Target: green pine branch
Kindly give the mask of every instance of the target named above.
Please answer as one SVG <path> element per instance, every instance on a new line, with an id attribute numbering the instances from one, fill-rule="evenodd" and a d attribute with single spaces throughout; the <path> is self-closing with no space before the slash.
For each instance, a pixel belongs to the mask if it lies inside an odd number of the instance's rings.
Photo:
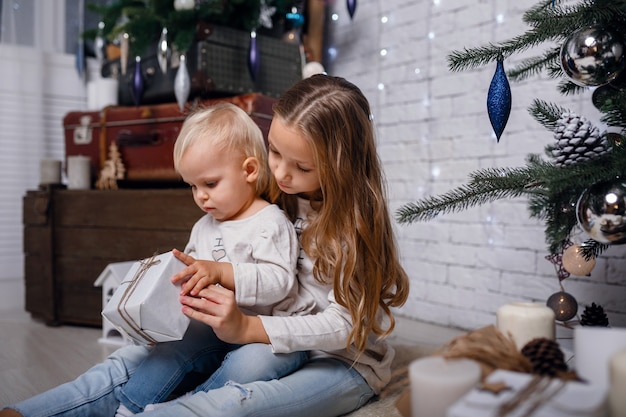
<path id="1" fill-rule="evenodd" d="M 105 25 L 101 35 L 110 41 L 114 41 L 121 33 L 128 33 L 131 39 L 130 46 L 132 56 L 148 53 L 150 46 L 159 39 L 163 26 L 167 28 L 169 38 L 176 49 L 185 53 L 190 47 L 195 39 L 197 23 L 206 23 L 225 26 L 249 32 L 258 28 L 260 11 L 260 0 L 204 0 L 191 10 L 175 10 L 173 0 L 114 0 L 105 5 L 100 5 L 93 3 L 89 3 L 85 6 L 97 14 Z M 292 9 L 293 2 L 284 0 L 266 0 L 266 4 L 276 8 L 275 16 L 283 16 Z M 98 34 L 98 29 L 89 28 L 81 35 L 86 39 L 94 39 Z"/>
<path id="2" fill-rule="evenodd" d="M 432 196 L 420 201 L 409 203 L 397 211 L 397 222 L 409 224 L 418 221 L 430 220 L 441 214 L 463 211 L 471 207 L 506 198 L 514 198 L 532 192 L 531 178 L 525 168 L 490 168 L 471 173 L 469 183 L 452 190 L 440 196 Z"/>
<path id="3" fill-rule="evenodd" d="M 601 121 L 611 126 L 617 126 L 626 129 L 626 91 L 623 82 L 626 80 L 622 77 L 617 80 L 614 86 L 613 83 L 606 86 L 601 87 L 603 90 L 597 92 L 602 94 L 598 94 L 599 108 L 602 113 Z"/>
<path id="4" fill-rule="evenodd" d="M 529 198 L 530 217 L 545 221 L 545 239 L 551 253 L 558 253 L 563 241 L 567 240 L 577 221 L 575 209 L 580 195 L 588 188 L 600 182 L 611 181 L 626 171 L 626 146 L 617 144 L 607 156 L 588 162 L 576 164 L 566 168 L 557 166 L 550 162 L 542 160 L 538 155 L 532 154 L 528 156 L 526 166 L 517 168 L 491 168 L 478 170 L 469 174 L 468 182 L 444 194 L 409 203 L 398 209 L 395 216 L 399 223 L 406 224 L 431 220 L 442 214 L 452 213 L 499 200 L 525 196 Z M 560 108 L 537 101 L 537 108 L 542 110 L 545 117 L 554 117 Z"/>
<path id="5" fill-rule="evenodd" d="M 564 112 L 565 113 L 569 111 L 565 108 L 539 99 L 535 99 L 529 108 L 530 114 L 543 126 L 547 129 L 553 131 L 557 128 L 557 122 Z"/>
<path id="6" fill-rule="evenodd" d="M 560 53 L 560 48 L 555 48 L 546 52 L 543 56 L 530 58 L 523 61 L 517 66 L 507 72 L 508 77 L 513 81 L 522 81 L 532 76 L 538 75 L 547 68 L 554 67 L 558 61 Z"/>
<path id="7" fill-rule="evenodd" d="M 560 44 L 574 31 L 586 26 L 622 27 L 626 22 L 626 6 L 623 1 L 611 2 L 600 2 L 589 0 L 583 1 L 575 5 L 552 5 L 552 0 L 546 0 L 525 12 L 522 20 L 532 28 L 525 33 L 503 42 L 496 44 L 454 51 L 448 57 L 448 66 L 451 71 L 461 71 L 484 66 L 497 60 L 500 55 L 504 58 L 522 52 L 550 41 Z M 527 78 L 522 71 L 515 70 L 515 77 Z M 535 58 L 539 61 L 544 60 L 554 52 L 549 50 L 543 58 Z M 531 65 L 528 69 L 532 75 L 537 68 Z"/>
<path id="8" fill-rule="evenodd" d="M 596 258 L 607 249 L 611 245 L 598 242 L 592 239 L 585 241 L 581 246 L 581 254 L 586 258 L 584 259 L 589 260 L 592 258 Z"/>

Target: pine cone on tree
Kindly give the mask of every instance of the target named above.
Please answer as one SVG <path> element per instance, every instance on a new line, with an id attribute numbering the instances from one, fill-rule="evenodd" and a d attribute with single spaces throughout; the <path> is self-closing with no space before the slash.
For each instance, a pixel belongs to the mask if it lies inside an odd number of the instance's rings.
<path id="1" fill-rule="evenodd" d="M 592 302 L 591 306 L 586 306 L 582 314 L 580 324 L 583 326 L 608 327 L 609 323 L 608 318 L 604 311 L 603 307 Z"/>
<path id="2" fill-rule="evenodd" d="M 564 113 L 557 122 L 557 127 L 554 133 L 555 144 L 551 147 L 547 147 L 547 151 L 553 156 L 555 165 L 564 167 L 598 158 L 610 151 L 610 146 L 605 135 L 601 135 L 598 128 L 594 126 L 585 118 L 570 112 L 571 113 Z"/>
<path id="3" fill-rule="evenodd" d="M 526 357 L 531 363 L 533 368 L 532 373 L 544 376 L 557 377 L 566 372 L 568 368 L 565 362 L 564 355 L 557 342 L 546 338 L 535 338 L 527 343 L 521 350 L 522 355 Z"/>

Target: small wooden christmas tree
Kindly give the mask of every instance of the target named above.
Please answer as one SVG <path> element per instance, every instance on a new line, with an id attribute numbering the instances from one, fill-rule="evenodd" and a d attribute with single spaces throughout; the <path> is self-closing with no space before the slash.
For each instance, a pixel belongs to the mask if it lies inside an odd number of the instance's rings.
<path id="1" fill-rule="evenodd" d="M 118 189 L 117 180 L 124 179 L 126 170 L 122 160 L 122 157 L 118 147 L 115 142 L 112 142 L 109 148 L 109 157 L 105 162 L 98 179 L 96 183 L 96 188 L 103 190 L 104 189 Z"/>

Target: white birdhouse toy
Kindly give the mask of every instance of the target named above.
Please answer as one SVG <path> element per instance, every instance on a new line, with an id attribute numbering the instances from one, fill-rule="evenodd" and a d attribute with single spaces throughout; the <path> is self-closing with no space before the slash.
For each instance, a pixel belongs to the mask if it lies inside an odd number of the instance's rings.
<path id="1" fill-rule="evenodd" d="M 102 302 L 103 310 L 117 288 L 121 283 L 135 261 L 126 261 L 122 262 L 112 263 L 107 266 L 98 277 L 94 283 L 95 287 L 102 286 Z M 102 325 L 103 336 L 98 341 L 104 344 L 120 345 L 119 346 L 133 343 L 127 336 L 123 335 L 107 320 L 103 319 Z"/>

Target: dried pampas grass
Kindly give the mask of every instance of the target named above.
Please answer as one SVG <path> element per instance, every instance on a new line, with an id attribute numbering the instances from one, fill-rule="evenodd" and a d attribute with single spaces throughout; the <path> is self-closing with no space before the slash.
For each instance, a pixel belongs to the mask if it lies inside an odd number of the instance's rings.
<path id="1" fill-rule="evenodd" d="M 436 355 L 440 355 L 449 359 L 471 359 L 479 363 L 481 367 L 483 380 L 496 369 L 500 369 L 524 373 L 532 373 L 532 366 L 530 362 L 517 348 L 512 338 L 506 336 L 493 325 L 489 325 L 458 337 L 454 339 L 435 352 Z"/>

